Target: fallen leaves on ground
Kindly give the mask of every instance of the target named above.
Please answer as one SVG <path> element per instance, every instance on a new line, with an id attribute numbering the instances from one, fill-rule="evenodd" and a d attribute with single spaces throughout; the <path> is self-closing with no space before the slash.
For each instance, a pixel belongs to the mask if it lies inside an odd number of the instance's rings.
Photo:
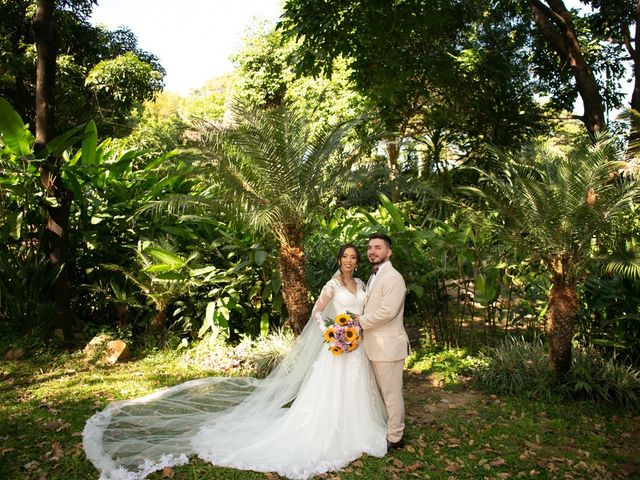
<path id="1" fill-rule="evenodd" d="M 172 467 L 164 467 L 162 471 L 162 478 L 168 478 L 170 479 L 174 477 L 174 471 Z"/>

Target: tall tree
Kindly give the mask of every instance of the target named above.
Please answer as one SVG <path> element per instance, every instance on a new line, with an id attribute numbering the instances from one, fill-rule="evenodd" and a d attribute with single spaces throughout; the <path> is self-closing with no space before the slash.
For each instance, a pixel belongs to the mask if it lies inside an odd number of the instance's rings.
<path id="1" fill-rule="evenodd" d="M 53 295 L 56 306 L 56 313 L 53 323 L 56 334 L 64 339 L 69 337 L 72 323 L 72 318 L 67 267 L 69 214 L 73 194 L 63 186 L 60 168 L 60 159 L 49 155 L 40 166 L 41 182 L 47 193 L 56 202 L 49 202 L 47 207 L 48 215 L 45 239 L 45 249 L 52 267 L 62 269 L 53 286 Z M 36 130 L 34 150 L 36 154 L 40 153 L 52 139 L 54 128 L 54 98 L 56 70 L 57 44 L 54 20 L 55 0 L 38 0 L 33 26 L 37 54 L 36 85 L 36 105 L 35 110 Z"/>
<path id="2" fill-rule="evenodd" d="M 637 35 L 637 28 L 640 23 L 640 0 L 585 0 L 586 4 L 592 7 L 592 11 L 588 16 L 589 23 L 593 31 L 597 33 L 600 38 L 604 39 L 615 49 L 627 55 L 626 60 L 621 54 L 620 65 L 624 64 L 627 59 L 632 64 L 630 69 L 633 85 L 630 107 L 640 113 L 640 35 Z M 637 116 L 631 116 L 633 143 L 637 145 L 638 136 L 640 131 Z"/>
<path id="3" fill-rule="evenodd" d="M 492 141 L 512 145 L 542 122 L 541 110 L 534 101 L 534 83 L 528 78 L 525 60 L 528 56 L 526 36 L 521 35 L 523 20 L 508 15 L 505 8 L 464 0 L 437 2 L 418 0 L 395 2 L 288 0 L 280 26 L 286 34 L 298 40 L 298 50 L 293 56 L 300 70 L 312 74 L 331 74 L 333 62 L 340 58 L 346 60 L 354 87 L 366 100 L 370 108 L 378 114 L 385 132 L 383 139 L 390 178 L 398 177 L 402 144 L 408 136 L 418 137 L 433 133 L 440 138 L 445 137 L 459 152 L 470 153 L 479 141 Z"/>
<path id="4" fill-rule="evenodd" d="M 477 2 L 471 0 L 382 2 L 303 0 L 287 0 L 280 26 L 289 34 L 300 40 L 300 48 L 296 58 L 301 69 L 313 72 L 330 71 L 330 62 L 341 55 L 348 58 L 356 87 L 375 106 L 379 106 L 383 119 L 391 112 L 402 113 L 402 107 L 416 106 L 423 111 L 430 111 L 432 105 L 445 105 L 449 112 L 469 111 L 469 107 L 477 109 L 476 124 L 483 124 L 482 110 L 506 112 L 528 110 L 534 95 L 549 98 L 546 109 L 571 111 L 578 95 L 584 103 L 584 113 L 579 116 L 590 133 L 604 128 L 606 112 L 621 106 L 624 65 L 631 57 L 634 73 L 637 69 L 635 55 L 637 39 L 632 36 L 638 17 L 637 0 L 581 0 L 594 10 L 567 8 L 563 0 L 544 0 Z M 513 100 L 524 101 L 520 109 L 516 103 L 503 108 L 489 104 L 493 95 L 478 93 L 471 103 L 464 85 L 455 81 L 456 61 L 464 51 L 476 51 L 483 57 L 483 47 L 517 67 L 509 78 L 487 72 L 477 72 L 494 81 L 494 88 L 503 89 L 497 82 L 512 81 L 525 87 Z M 398 132 L 403 122 L 391 122 Z M 517 77 L 526 78 L 531 73 L 530 79 L 517 81 Z M 501 35 L 508 30 L 512 36 Z"/>
<path id="5" fill-rule="evenodd" d="M 571 368 L 572 342 L 576 317 L 580 308 L 579 288 L 587 274 L 589 265 L 601 263 L 599 248 L 606 252 L 617 240 L 614 234 L 619 223 L 631 210 L 640 197 L 640 184 L 631 164 L 624 161 L 624 153 L 617 148 L 614 140 L 600 136 L 594 145 L 587 141 L 566 155 L 541 146 L 500 162 L 504 169 L 500 174 L 488 175 L 487 192 L 505 221 L 506 232 L 514 243 L 540 261 L 551 280 L 547 312 L 547 330 L 551 363 L 558 377 L 562 377 Z M 615 268 L 622 270 L 619 263 Z"/>
<path id="6" fill-rule="evenodd" d="M 312 124 L 320 126 L 350 116 L 358 116 L 366 110 L 366 101 L 354 90 L 345 61 L 333 61 L 331 78 L 315 77 L 296 73 L 296 66 L 289 61 L 291 57 L 296 55 L 296 43 L 292 39 L 284 37 L 283 32 L 276 28 L 276 23 L 264 23 L 259 25 L 244 38 L 242 48 L 231 57 L 236 67 L 234 83 L 235 96 L 245 102 L 266 107 L 271 107 L 286 102 L 294 108 L 304 113 Z M 308 105 L 314 105 L 314 109 L 309 111 Z"/>
<path id="7" fill-rule="evenodd" d="M 295 57 L 300 71 L 312 74 L 324 73 L 330 77 L 335 59 L 342 57 L 347 58 L 354 86 L 367 100 L 371 107 L 380 117 L 385 134 L 383 140 L 391 184 L 395 183 L 399 173 L 400 144 L 410 125 L 410 120 L 420 111 L 428 96 L 427 89 L 431 87 L 430 74 L 438 68 L 445 69 L 454 62 L 447 54 L 453 52 L 457 44 L 457 36 L 467 14 L 459 5 L 447 2 L 437 4 L 418 1 L 396 3 L 388 2 L 338 1 L 327 3 L 320 0 L 291 0 L 286 3 L 281 28 L 299 41 L 299 50 Z M 393 201 L 398 199 L 398 190 L 394 186 L 392 194 Z"/>
<path id="8" fill-rule="evenodd" d="M 582 120 L 589 132 L 593 133 L 603 130 L 605 126 L 605 113 L 600 89 L 592 68 L 586 60 L 583 53 L 583 49 L 574 24 L 573 15 L 567 8 L 562 0 L 548 0 L 544 2 L 540 0 L 528 0 L 535 21 L 541 33 L 560 58 L 569 65 L 575 79 L 576 87 L 583 101 L 584 109 Z"/>
<path id="9" fill-rule="evenodd" d="M 36 11 L 33 21 L 34 36 L 37 54 L 35 104 L 35 120 L 36 132 L 35 149 L 36 153 L 42 150 L 51 139 L 54 129 L 54 100 L 57 50 L 57 41 L 53 16 L 55 8 L 55 0 L 38 0 Z"/>
<path id="10" fill-rule="evenodd" d="M 54 3 L 53 21 L 57 26 L 56 35 L 58 51 L 56 70 L 56 118 L 54 135 L 68 130 L 93 118 L 97 118 L 99 130 L 102 134 L 122 134 L 128 131 L 120 119 L 130 114 L 130 102 L 136 106 L 140 105 L 142 99 L 152 98 L 154 94 L 162 89 L 162 78 L 165 72 L 155 56 L 140 49 L 134 34 L 124 27 L 111 31 L 102 26 L 93 26 L 87 21 L 96 0 L 59 0 Z M 0 95 L 8 100 L 27 122 L 34 125 L 36 67 L 31 47 L 35 43 L 32 25 L 37 5 L 36 0 L 0 0 Z M 122 80 L 130 74 L 135 78 L 140 69 L 138 62 L 120 60 L 119 70 L 123 73 L 119 83 L 112 82 L 112 98 L 116 96 L 122 101 L 115 102 L 105 101 L 102 94 L 96 95 L 96 91 L 101 85 L 94 82 L 87 85 L 86 79 L 100 62 L 117 59 L 129 52 L 152 70 L 144 82 L 139 81 L 128 83 Z M 93 77 L 104 78 L 104 69 Z"/>

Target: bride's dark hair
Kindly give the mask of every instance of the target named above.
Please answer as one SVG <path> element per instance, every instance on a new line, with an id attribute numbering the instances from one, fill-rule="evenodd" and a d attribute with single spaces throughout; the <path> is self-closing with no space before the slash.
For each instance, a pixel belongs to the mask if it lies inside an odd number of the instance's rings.
<path id="1" fill-rule="evenodd" d="M 361 261 L 360 253 L 358 249 L 355 245 L 351 243 L 348 243 L 341 246 L 340 246 L 338 254 L 336 258 L 339 267 L 340 265 L 340 260 L 345 252 L 348 248 L 353 248 L 356 253 L 357 264 L 358 266 Z"/>

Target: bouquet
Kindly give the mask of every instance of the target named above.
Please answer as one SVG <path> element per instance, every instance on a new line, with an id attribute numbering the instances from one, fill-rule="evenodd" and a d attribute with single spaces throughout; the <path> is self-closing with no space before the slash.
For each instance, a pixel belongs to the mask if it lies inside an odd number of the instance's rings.
<path id="1" fill-rule="evenodd" d="M 336 316 L 335 321 L 327 318 L 326 322 L 327 328 L 324 332 L 324 338 L 325 342 L 329 343 L 329 351 L 333 354 L 337 356 L 341 355 L 346 352 L 350 352 L 356 349 L 362 339 L 362 330 L 360 324 L 355 320 L 350 312 L 341 313 Z"/>

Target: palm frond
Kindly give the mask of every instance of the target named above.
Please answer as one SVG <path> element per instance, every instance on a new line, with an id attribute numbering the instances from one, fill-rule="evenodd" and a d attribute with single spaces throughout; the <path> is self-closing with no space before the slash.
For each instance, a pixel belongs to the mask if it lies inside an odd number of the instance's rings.
<path id="1" fill-rule="evenodd" d="M 144 277 L 144 280 L 148 280 L 149 283 L 146 283 L 140 279 L 137 278 L 124 268 L 120 265 L 114 264 L 101 264 L 102 267 L 108 270 L 115 271 L 121 273 L 124 277 L 130 281 L 143 291 L 146 292 L 148 291 L 150 287 L 150 279 Z"/>
<path id="2" fill-rule="evenodd" d="M 607 264 L 605 271 L 614 274 L 618 274 L 624 277 L 636 280 L 640 280 L 640 258 L 634 258 L 631 262 L 611 261 Z"/>
<path id="3" fill-rule="evenodd" d="M 640 198 L 640 185 L 634 175 L 625 173 L 629 167 L 615 141 L 609 136 L 603 135 L 594 143 L 583 142 L 567 155 L 542 146 L 523 151 L 520 156 L 512 157 L 506 156 L 502 157 L 504 169 L 495 173 L 483 172 L 483 178 L 488 188 L 483 189 L 485 197 L 500 211 L 507 227 L 513 232 L 516 239 L 532 252 L 536 252 L 542 258 L 548 258 L 558 255 L 570 255 L 573 263 L 580 264 L 589 258 L 594 239 L 603 239 Z M 634 264 L 614 262 L 608 268 L 612 271 L 635 275 Z"/>
<path id="4" fill-rule="evenodd" d="M 314 133 L 304 115 L 287 106 L 267 110 L 247 105 L 240 102 L 233 107 L 233 127 L 226 130 L 209 126 L 210 132 L 202 134 L 203 148 L 208 152 L 224 197 L 221 201 L 229 208 L 246 213 L 252 225 L 261 229 L 280 224 L 274 231 L 283 232 L 289 230 L 284 224 L 302 226 L 308 210 L 319 206 L 326 191 L 335 188 L 334 179 L 348 170 L 349 164 L 337 155 L 345 135 L 356 124 L 358 120 L 347 121 L 334 126 L 328 125 L 317 128 Z"/>
<path id="5" fill-rule="evenodd" d="M 148 216 L 155 218 L 166 216 L 168 214 L 172 216 L 179 216 L 200 213 L 204 211 L 209 211 L 215 208 L 216 200 L 211 198 L 205 194 L 197 195 L 191 194 L 187 195 L 183 194 L 174 194 L 158 200 L 153 200 L 148 202 L 137 210 L 134 215 L 135 217 Z"/>

